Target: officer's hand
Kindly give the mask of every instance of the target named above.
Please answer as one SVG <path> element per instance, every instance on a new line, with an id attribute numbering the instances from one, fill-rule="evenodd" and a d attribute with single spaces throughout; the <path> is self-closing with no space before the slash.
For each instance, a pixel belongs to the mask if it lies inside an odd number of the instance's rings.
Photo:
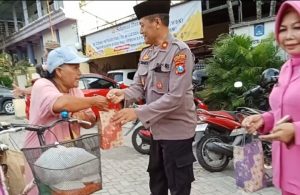
<path id="1" fill-rule="evenodd" d="M 93 106 L 95 106 L 101 110 L 106 111 L 108 111 L 108 101 L 106 97 L 98 95 L 99 96 L 95 96 L 91 97 L 93 98 Z"/>
<path id="2" fill-rule="evenodd" d="M 137 116 L 134 110 L 134 108 L 125 108 L 121 110 L 116 113 L 112 118 L 112 122 L 115 123 L 121 123 L 121 125 L 122 125 L 130 121 L 133 121 L 137 119 Z"/>
<path id="3" fill-rule="evenodd" d="M 262 116 L 263 115 L 257 114 L 256 115 L 252 115 L 245 118 L 242 122 L 242 127 L 244 127 L 247 131 L 247 132 L 252 134 L 257 131 L 257 130 L 263 126 L 264 122 Z"/>
<path id="4" fill-rule="evenodd" d="M 116 104 L 117 103 L 121 102 L 124 98 L 124 91 L 121 89 L 111 89 L 107 94 L 106 96 L 108 100 L 112 101 L 111 102 Z"/>

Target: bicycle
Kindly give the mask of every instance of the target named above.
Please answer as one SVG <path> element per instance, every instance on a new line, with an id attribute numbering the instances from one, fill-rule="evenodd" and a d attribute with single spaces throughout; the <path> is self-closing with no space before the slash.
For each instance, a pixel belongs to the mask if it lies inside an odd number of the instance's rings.
<path id="1" fill-rule="evenodd" d="M 38 186 L 39 194 L 46 195 L 87 195 L 102 189 L 101 163 L 100 159 L 99 134 L 89 134 L 83 135 L 77 138 L 66 141 L 56 142 L 52 144 L 46 144 L 44 134 L 45 131 L 51 131 L 50 129 L 59 123 L 66 122 L 70 124 L 76 122 L 80 124 L 90 124 L 89 122 L 67 117 L 70 115 L 66 112 L 61 113 L 61 118 L 47 125 L 12 124 L 10 129 L 0 132 L 0 134 L 12 132 L 17 132 L 22 130 L 33 131 L 37 133 L 40 146 L 31 148 L 22 148 L 21 151 L 23 152 L 33 174 L 33 185 L 30 187 Z"/>
<path id="2" fill-rule="evenodd" d="M 10 137 L 1 137 L 0 140 L 0 190 L 0 194 L 6 195 L 11 194 L 17 194 L 21 191 L 22 191 L 25 186 L 25 182 L 21 178 L 23 175 L 23 169 L 24 165 L 21 160 L 23 159 L 23 154 L 17 149 L 16 148 L 16 143 L 10 142 L 13 141 L 8 138 Z M 10 127 L 9 126 L 8 124 L 4 122 L 0 122 L 0 131 L 6 130 Z M 14 128 L 13 131 L 20 129 L 18 127 L 18 129 Z"/>

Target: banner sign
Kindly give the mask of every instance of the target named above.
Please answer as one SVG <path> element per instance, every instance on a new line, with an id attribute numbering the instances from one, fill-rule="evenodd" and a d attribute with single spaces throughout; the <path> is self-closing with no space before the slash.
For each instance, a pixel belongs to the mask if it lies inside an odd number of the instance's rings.
<path id="1" fill-rule="evenodd" d="M 146 46 L 144 43 L 144 39 L 140 32 L 140 28 L 139 21 L 136 19 L 104 30 L 86 36 L 86 55 L 91 58 L 94 59 L 106 57 L 139 51 Z M 203 31 L 201 1 L 191 1 L 184 3 L 171 7 L 170 14 L 170 21 L 169 28 L 172 34 L 179 39 L 185 41 L 203 38 Z"/>

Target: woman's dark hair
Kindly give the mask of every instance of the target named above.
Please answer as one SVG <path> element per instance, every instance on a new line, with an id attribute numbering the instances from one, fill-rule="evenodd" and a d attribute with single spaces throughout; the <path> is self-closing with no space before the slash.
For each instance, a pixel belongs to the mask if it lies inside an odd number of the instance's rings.
<path id="1" fill-rule="evenodd" d="M 49 73 L 48 71 L 44 71 L 45 73 L 45 77 L 43 78 L 50 79 L 54 78 L 55 74 L 55 72 Z"/>
<path id="2" fill-rule="evenodd" d="M 53 78 L 55 73 L 53 72 L 54 73 L 49 73 L 46 69 L 45 71 L 42 65 L 37 65 L 36 67 L 36 71 L 40 76 L 42 78 L 51 79 Z"/>

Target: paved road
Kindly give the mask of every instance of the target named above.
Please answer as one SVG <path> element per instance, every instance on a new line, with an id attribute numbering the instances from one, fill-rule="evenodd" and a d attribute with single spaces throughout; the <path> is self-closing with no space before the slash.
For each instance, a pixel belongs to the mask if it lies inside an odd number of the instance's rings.
<path id="1" fill-rule="evenodd" d="M 146 195 L 150 194 L 148 187 L 149 178 L 146 169 L 148 161 L 148 156 L 137 153 L 133 148 L 131 144 L 131 135 L 124 137 L 124 145 L 120 147 L 102 152 L 102 162 L 103 184 L 104 188 L 100 191 L 93 194 L 95 195 Z M 267 188 L 254 193 L 246 193 L 236 188 L 233 176 L 233 169 L 231 164 L 225 171 L 218 173 L 212 173 L 205 171 L 196 161 L 194 164 L 195 181 L 192 185 L 192 195 L 244 195 L 248 194 L 259 195 L 277 195 L 281 194 L 274 188 Z M 0 121 L 24 122 L 22 120 L 18 120 L 13 116 L 0 115 Z M 17 143 L 22 143 L 23 133 L 14 136 Z M 96 131 L 96 129 L 86 130 L 86 133 Z M 124 126 L 124 132 L 125 132 L 130 125 Z"/>

